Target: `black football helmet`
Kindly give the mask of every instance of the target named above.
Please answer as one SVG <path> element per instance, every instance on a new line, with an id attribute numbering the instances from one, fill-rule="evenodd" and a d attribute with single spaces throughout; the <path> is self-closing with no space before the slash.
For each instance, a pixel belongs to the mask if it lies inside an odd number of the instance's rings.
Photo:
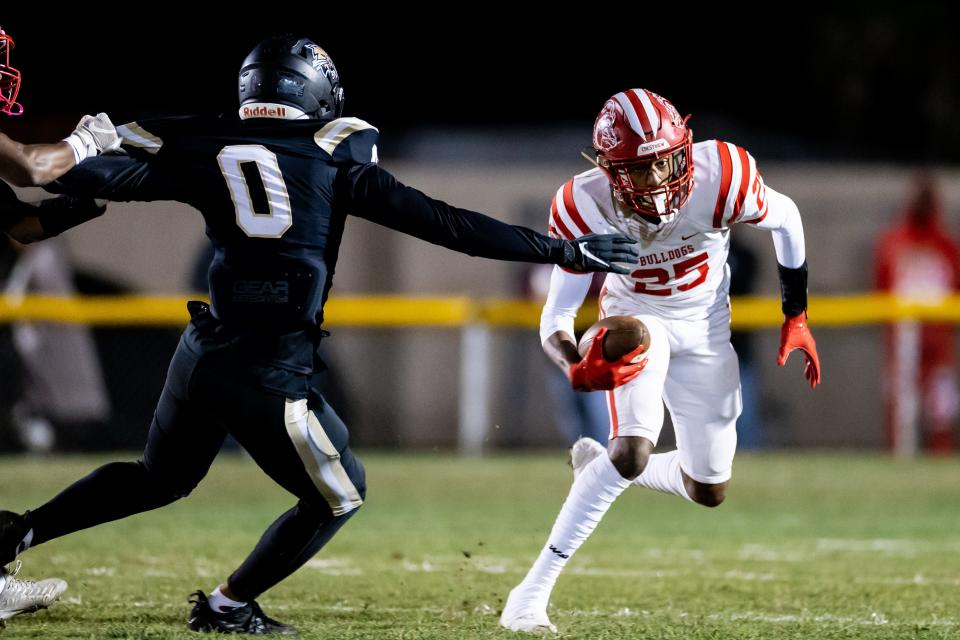
<path id="1" fill-rule="evenodd" d="M 271 117 L 330 119 L 341 117 L 344 99 L 337 70 L 328 54 L 310 39 L 291 35 L 269 37 L 260 42 L 245 59 L 240 70 L 238 83 L 241 118 L 256 117 Z"/>

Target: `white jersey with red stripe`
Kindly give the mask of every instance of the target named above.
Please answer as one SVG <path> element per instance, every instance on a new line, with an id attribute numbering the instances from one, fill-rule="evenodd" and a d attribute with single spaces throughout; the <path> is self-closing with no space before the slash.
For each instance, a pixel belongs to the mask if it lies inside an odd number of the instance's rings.
<path id="1" fill-rule="evenodd" d="M 707 317 L 717 305 L 726 305 L 729 286 L 727 260 L 730 227 L 736 223 L 762 224 L 768 211 L 765 186 L 752 156 L 737 145 L 714 140 L 693 144 L 694 183 L 689 199 L 677 213 L 654 225 L 619 207 L 612 196 L 610 182 L 599 168 L 575 176 L 558 190 L 551 205 L 549 232 L 555 237 L 571 239 L 591 233 L 623 233 L 639 242 L 639 260 L 629 275 L 608 274 L 605 283 L 604 308 L 609 315 L 652 313 L 668 319 L 695 319 Z"/>

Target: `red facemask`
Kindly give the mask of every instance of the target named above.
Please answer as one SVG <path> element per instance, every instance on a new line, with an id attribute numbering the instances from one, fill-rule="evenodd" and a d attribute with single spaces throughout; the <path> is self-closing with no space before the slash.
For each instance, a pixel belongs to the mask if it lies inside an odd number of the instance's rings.
<path id="1" fill-rule="evenodd" d="M 10 52 L 15 46 L 14 40 L 0 28 L 0 113 L 12 116 L 17 116 L 23 114 L 23 107 L 16 100 L 20 88 L 21 78 L 20 72 L 10 65 Z"/>

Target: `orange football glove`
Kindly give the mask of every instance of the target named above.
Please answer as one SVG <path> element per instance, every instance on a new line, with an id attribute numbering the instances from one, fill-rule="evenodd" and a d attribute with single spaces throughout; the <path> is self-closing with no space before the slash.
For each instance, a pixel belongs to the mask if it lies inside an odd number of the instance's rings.
<path id="1" fill-rule="evenodd" d="M 782 326 L 778 362 L 779 366 L 784 366 L 790 353 L 798 348 L 804 353 L 806 360 L 804 374 L 811 388 L 815 388 L 821 381 L 820 365 L 815 341 L 809 329 L 806 311 L 799 315 L 791 317 L 786 317 Z"/>
<path id="2" fill-rule="evenodd" d="M 603 339 L 608 329 L 603 326 L 596 334 L 587 353 L 580 362 L 570 366 L 568 376 L 574 389 L 578 391 L 611 390 L 636 378 L 645 367 L 649 359 L 645 358 L 638 362 L 631 362 L 646 350 L 642 344 L 616 361 L 612 362 L 607 361 L 603 355 Z"/>

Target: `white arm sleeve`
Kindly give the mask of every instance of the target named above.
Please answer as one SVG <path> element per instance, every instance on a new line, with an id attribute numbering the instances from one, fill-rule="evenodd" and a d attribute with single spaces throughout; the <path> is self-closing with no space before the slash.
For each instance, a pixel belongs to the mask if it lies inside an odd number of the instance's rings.
<path id="1" fill-rule="evenodd" d="M 805 246 L 803 228 L 799 211 L 795 203 L 788 196 L 781 194 L 766 186 L 766 196 L 769 209 L 766 217 L 755 225 L 759 228 L 771 230 L 778 263 L 786 268 L 798 268 L 805 262 Z"/>
<path id="2" fill-rule="evenodd" d="M 592 274 L 577 274 L 566 272 L 559 267 L 555 266 L 551 275 L 549 292 L 541 313 L 540 330 L 541 344 L 545 343 L 549 337 L 558 331 L 563 331 L 574 337 L 574 323 L 577 313 L 589 290 L 592 280 Z"/>

